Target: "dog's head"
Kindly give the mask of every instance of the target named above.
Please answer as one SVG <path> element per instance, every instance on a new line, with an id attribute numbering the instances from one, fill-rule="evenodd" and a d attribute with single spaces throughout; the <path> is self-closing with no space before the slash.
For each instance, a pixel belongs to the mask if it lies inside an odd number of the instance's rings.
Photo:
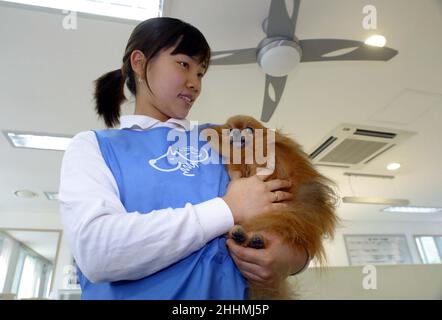
<path id="1" fill-rule="evenodd" d="M 249 116 L 240 115 L 229 118 L 225 124 L 220 126 L 212 127 L 216 133 L 211 135 L 209 139 L 213 148 L 222 155 L 224 160 L 233 170 L 242 172 L 244 177 L 256 173 L 257 168 L 269 168 L 270 170 L 274 167 L 276 132 L 267 128 L 254 118 Z"/>
<path id="2" fill-rule="evenodd" d="M 313 169 L 307 156 L 303 151 L 300 145 L 279 130 L 266 128 L 262 123 L 250 116 L 238 115 L 228 119 L 224 125 L 213 127 L 216 132 L 217 139 L 212 139 L 211 144 L 225 159 L 227 164 L 231 165 L 234 169 L 242 172 L 244 176 L 250 176 L 265 168 L 268 174 L 274 172 L 273 177 L 286 178 L 299 175 L 300 183 L 306 177 L 314 176 L 316 171 Z M 296 169 L 299 174 L 291 171 Z"/>

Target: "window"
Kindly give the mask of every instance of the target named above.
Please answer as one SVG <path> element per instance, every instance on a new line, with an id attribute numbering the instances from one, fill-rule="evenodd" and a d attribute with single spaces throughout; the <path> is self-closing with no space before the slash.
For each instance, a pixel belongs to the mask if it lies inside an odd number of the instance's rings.
<path id="1" fill-rule="evenodd" d="M 62 1 L 58 0 L 2 0 L 2 1 L 34 6 L 78 12 L 126 19 L 140 21 L 155 17 L 161 16 L 162 12 L 163 0 L 64 0 Z"/>
<path id="2" fill-rule="evenodd" d="M 431 264 L 442 263 L 442 236 L 415 236 L 416 243 L 421 259 L 424 264 Z"/>
<path id="3" fill-rule="evenodd" d="M 0 237 L 2 245 L 0 252 L 0 292 L 16 293 L 18 299 L 35 297 L 41 297 L 48 296 L 51 280 L 53 266 L 51 262 L 22 243 L 6 234 L 0 232 Z"/>
<path id="4" fill-rule="evenodd" d="M 0 292 L 3 292 L 5 289 L 5 285 L 7 281 L 8 272 L 9 270 L 9 266 L 11 262 L 11 258 L 13 249 L 13 241 L 2 232 L 0 231 L 0 239 L 1 244 L 0 249 Z"/>
<path id="5" fill-rule="evenodd" d="M 0 292 L 3 292 L 3 289 L 6 278 L 8 262 L 8 258 L 9 254 L 7 252 L 6 242 L 6 238 L 0 233 Z"/>
<path id="6" fill-rule="evenodd" d="M 46 288 L 50 281 L 48 274 L 51 273 L 52 266 L 42 257 L 26 249 L 22 249 L 20 262 L 17 267 L 16 272 L 15 291 L 18 299 L 43 296 Z"/>
<path id="7" fill-rule="evenodd" d="M 38 274 L 36 274 L 35 270 L 37 266 L 36 263 L 36 259 L 29 255 L 26 255 L 19 283 L 19 286 L 17 294 L 18 299 L 24 298 L 35 297 L 36 295 L 35 291 L 36 283 L 38 280 Z"/>

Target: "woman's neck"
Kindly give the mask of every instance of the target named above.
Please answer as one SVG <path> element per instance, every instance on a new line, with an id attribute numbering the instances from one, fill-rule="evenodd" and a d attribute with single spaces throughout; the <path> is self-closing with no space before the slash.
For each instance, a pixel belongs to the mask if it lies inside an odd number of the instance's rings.
<path id="1" fill-rule="evenodd" d="M 134 115 L 143 115 L 148 116 L 161 121 L 161 122 L 165 122 L 170 119 L 170 117 L 166 115 L 159 110 L 155 107 L 149 104 L 144 104 L 136 102 L 135 107 Z"/>

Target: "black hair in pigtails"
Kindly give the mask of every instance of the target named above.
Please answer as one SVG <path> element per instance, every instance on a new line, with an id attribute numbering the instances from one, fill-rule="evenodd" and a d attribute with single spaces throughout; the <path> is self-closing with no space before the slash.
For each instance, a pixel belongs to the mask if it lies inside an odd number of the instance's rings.
<path id="1" fill-rule="evenodd" d="M 113 127 L 119 124 L 120 110 L 120 106 L 126 99 L 124 95 L 124 78 L 121 69 L 118 69 L 102 75 L 102 76 L 95 81 L 95 91 L 94 95 L 96 103 L 95 109 L 98 115 L 103 118 L 107 127 Z"/>

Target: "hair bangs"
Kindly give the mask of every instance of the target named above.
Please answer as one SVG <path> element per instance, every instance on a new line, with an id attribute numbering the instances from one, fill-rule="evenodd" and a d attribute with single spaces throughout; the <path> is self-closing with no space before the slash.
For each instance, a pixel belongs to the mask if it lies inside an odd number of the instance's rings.
<path id="1" fill-rule="evenodd" d="M 187 55 L 191 57 L 196 57 L 199 63 L 204 65 L 204 69 L 208 69 L 211 57 L 211 50 L 203 34 L 191 25 L 187 25 L 181 32 L 178 39 L 178 44 L 174 50 L 171 54 L 183 54 Z"/>

